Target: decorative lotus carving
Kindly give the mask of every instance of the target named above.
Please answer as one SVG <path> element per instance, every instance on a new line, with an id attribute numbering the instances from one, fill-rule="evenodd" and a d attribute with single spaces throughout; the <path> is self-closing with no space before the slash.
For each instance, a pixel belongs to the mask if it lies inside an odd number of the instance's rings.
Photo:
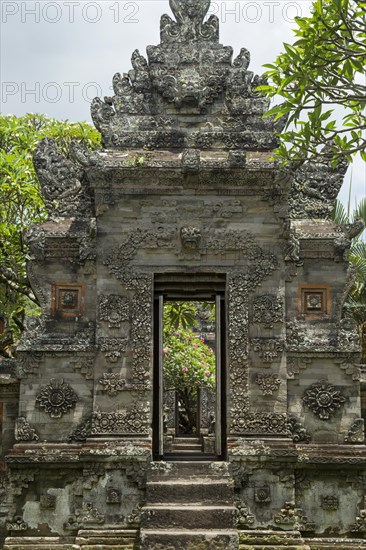
<path id="1" fill-rule="evenodd" d="M 67 413 L 71 409 L 75 407 L 78 397 L 69 384 L 62 379 L 51 379 L 49 384 L 41 387 L 36 398 L 36 404 L 53 418 L 60 418 L 62 415 Z"/>
<path id="2" fill-rule="evenodd" d="M 270 374 L 266 374 L 258 373 L 256 376 L 255 381 L 259 386 L 261 390 L 264 395 L 272 395 L 276 391 L 277 391 L 280 385 L 280 379 L 278 375 Z"/>
<path id="3" fill-rule="evenodd" d="M 320 381 L 311 385 L 305 392 L 303 397 L 303 401 L 312 411 L 316 415 L 322 420 L 329 420 L 341 406 L 345 401 L 345 397 L 340 394 L 342 393 L 331 384 L 326 381 Z"/>
<path id="4" fill-rule="evenodd" d="M 271 294 L 268 294 L 255 297 L 253 304 L 253 318 L 254 322 L 263 324 L 265 328 L 273 328 L 275 323 L 283 322 L 283 307 L 282 300 L 276 296 Z"/>
<path id="5" fill-rule="evenodd" d="M 129 303 L 128 298 L 117 295 L 111 295 L 107 296 L 100 296 L 99 309 L 100 319 L 104 321 L 109 321 L 109 328 L 119 328 L 122 321 L 128 321 L 129 317 Z"/>
<path id="6" fill-rule="evenodd" d="M 114 373 L 103 373 L 102 379 L 100 378 L 99 382 L 103 387 L 103 391 L 107 392 L 111 396 L 115 396 L 119 392 L 124 390 L 126 385 L 126 380 L 122 378 L 120 374 Z"/>

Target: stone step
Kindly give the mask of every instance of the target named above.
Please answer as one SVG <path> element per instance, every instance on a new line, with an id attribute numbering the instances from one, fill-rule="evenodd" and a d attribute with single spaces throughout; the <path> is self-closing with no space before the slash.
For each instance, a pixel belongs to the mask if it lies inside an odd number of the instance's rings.
<path id="1" fill-rule="evenodd" d="M 175 480 L 155 481 L 149 481 L 147 484 L 147 502 L 153 504 L 168 502 L 173 503 L 194 503 L 224 505 L 232 504 L 234 496 L 234 486 L 233 481 L 214 479 L 196 478 L 191 480 L 179 479 Z"/>
<path id="2" fill-rule="evenodd" d="M 239 550 L 310 550 L 309 546 L 303 544 L 301 545 L 271 545 L 273 544 L 267 545 L 256 545 L 250 544 L 248 545 L 239 543 Z M 342 545 L 342 550 L 343 550 L 343 546 Z"/>
<path id="3" fill-rule="evenodd" d="M 338 548 L 344 550 L 366 550 L 366 537 L 357 539 L 331 538 L 313 538 L 305 539 L 305 542 L 311 550 L 334 550 L 334 548 Z"/>
<path id="4" fill-rule="evenodd" d="M 119 547 L 123 549 L 129 546 L 132 548 L 138 538 L 138 531 L 135 529 L 118 529 L 114 528 L 106 529 L 79 529 L 75 542 L 78 545 L 82 548 L 92 548 L 94 544 L 99 549 L 103 549 L 108 547 L 117 549 Z"/>
<path id="5" fill-rule="evenodd" d="M 140 546 L 140 550 L 168 550 L 184 550 L 196 548 L 200 550 L 238 550 L 238 536 L 236 530 L 176 530 L 172 529 L 160 530 L 150 530 L 142 529 L 140 537 L 141 542 Z"/>
<path id="6" fill-rule="evenodd" d="M 181 505 L 164 503 L 163 505 L 147 505 L 141 509 L 141 523 L 144 528 L 149 529 L 157 530 L 168 529 L 214 529 L 218 526 L 223 529 L 234 529 L 236 524 L 237 512 L 235 506 L 225 506 L 193 505 L 189 504 Z"/>
<path id="7" fill-rule="evenodd" d="M 177 443 L 173 443 L 170 450 L 172 452 L 183 451 L 192 451 L 201 452 L 202 450 L 202 445 L 200 444 Z"/>
<path id="8" fill-rule="evenodd" d="M 173 445 L 176 444 L 200 444 L 202 443 L 200 438 L 194 437 L 174 437 L 173 440 Z"/>
<path id="9" fill-rule="evenodd" d="M 258 530 L 241 530 L 239 533 L 239 549 L 242 550 L 299 550 L 309 550 L 308 546 L 305 543 L 299 531 L 284 531 L 266 530 L 262 531 Z"/>
<path id="10" fill-rule="evenodd" d="M 183 461 L 166 462 L 162 461 L 156 462 L 152 462 L 148 474 L 148 480 L 171 479 L 183 479 L 208 478 L 213 479 L 217 478 L 221 479 L 226 478 L 230 478 L 229 465 L 227 462 L 210 461 L 200 461 L 189 460 Z"/>

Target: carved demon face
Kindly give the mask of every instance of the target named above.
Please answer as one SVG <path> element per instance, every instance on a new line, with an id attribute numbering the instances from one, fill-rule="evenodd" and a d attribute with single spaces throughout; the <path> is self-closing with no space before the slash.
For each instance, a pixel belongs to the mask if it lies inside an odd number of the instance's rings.
<path id="1" fill-rule="evenodd" d="M 201 241 L 201 233 L 200 229 L 193 227 L 184 227 L 180 229 L 180 234 L 183 247 L 188 250 L 194 251 L 198 249 Z"/>

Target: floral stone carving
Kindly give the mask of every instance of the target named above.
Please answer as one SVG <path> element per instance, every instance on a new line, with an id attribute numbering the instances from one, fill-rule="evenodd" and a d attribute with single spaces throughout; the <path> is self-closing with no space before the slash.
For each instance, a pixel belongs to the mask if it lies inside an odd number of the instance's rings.
<path id="1" fill-rule="evenodd" d="M 68 438 L 70 442 L 71 441 L 86 441 L 87 438 L 90 437 L 91 433 L 91 417 L 84 417 L 76 427 L 70 434 Z"/>
<path id="2" fill-rule="evenodd" d="M 322 509 L 331 511 L 336 510 L 339 508 L 339 499 L 337 496 L 333 495 L 321 495 L 320 499 L 321 501 L 321 507 Z"/>
<path id="3" fill-rule="evenodd" d="M 138 404 L 134 404 L 132 409 L 127 411 L 110 413 L 104 412 L 97 412 L 92 414 L 91 434 L 94 435 L 109 433 L 109 434 L 130 433 L 148 433 L 148 417 L 149 407 L 147 403 L 140 403 Z"/>
<path id="4" fill-rule="evenodd" d="M 9 531 L 26 531 L 28 528 L 28 524 L 23 520 L 22 516 L 15 516 L 9 520 L 6 524 L 6 529 Z"/>
<path id="5" fill-rule="evenodd" d="M 345 439 L 345 443 L 358 444 L 356 443 L 360 444 L 364 443 L 365 438 L 364 429 L 364 419 L 360 418 L 356 418 L 358 419 L 355 419 L 350 428 Z"/>
<path id="6" fill-rule="evenodd" d="M 266 363 L 272 363 L 279 355 L 284 349 L 284 344 L 283 340 L 274 338 L 252 338 L 251 341 L 254 351 L 258 352 L 259 357 Z"/>
<path id="7" fill-rule="evenodd" d="M 129 526 L 140 525 L 141 519 L 141 512 L 143 505 L 141 504 L 137 504 L 137 505 L 133 510 L 127 517 L 126 519 L 127 523 Z"/>
<path id="8" fill-rule="evenodd" d="M 258 503 L 267 503 L 271 502 L 271 495 L 270 486 L 268 485 L 263 485 L 263 486 L 255 488 L 255 501 Z"/>
<path id="9" fill-rule="evenodd" d="M 129 300 L 125 297 L 120 296 L 116 295 L 112 295 L 108 296 L 101 296 L 99 303 L 99 313 L 101 321 L 108 321 L 110 328 L 120 328 L 121 322 L 129 320 L 129 313 L 130 309 L 129 304 Z"/>
<path id="10" fill-rule="evenodd" d="M 302 509 L 296 508 L 294 503 L 287 501 L 282 509 L 275 515 L 274 519 L 274 523 L 280 526 L 285 529 L 294 528 L 301 530 L 308 531 L 314 531 L 316 528 L 316 524 L 308 520 L 307 516 L 304 515 Z"/>
<path id="11" fill-rule="evenodd" d="M 308 406 L 312 411 L 316 415 L 322 420 L 329 420 L 341 406 L 345 401 L 345 397 L 341 395 L 341 392 L 336 389 L 333 385 L 325 381 L 320 381 L 311 385 L 305 392 L 303 399 L 304 404 Z"/>
<path id="12" fill-rule="evenodd" d="M 106 495 L 106 503 L 109 504 L 119 504 L 121 501 L 121 494 L 120 490 L 113 487 L 109 487 L 107 490 Z"/>
<path id="13" fill-rule="evenodd" d="M 126 384 L 126 380 L 122 378 L 120 374 L 110 373 L 103 373 L 103 377 L 98 381 L 103 387 L 103 391 L 107 392 L 111 396 L 117 395 L 119 391 L 121 391 L 125 388 Z"/>
<path id="14" fill-rule="evenodd" d="M 304 427 L 303 427 L 298 419 L 294 417 L 288 417 L 288 427 L 290 434 L 291 432 L 292 439 L 294 443 L 298 443 L 302 442 L 305 443 L 309 443 L 311 439 L 310 435 Z"/>
<path id="15" fill-rule="evenodd" d="M 277 391 L 280 385 L 280 379 L 278 375 L 270 374 L 262 374 L 260 373 L 256 375 L 255 381 L 259 386 L 261 390 L 264 395 L 272 395 L 276 391 Z"/>
<path id="16" fill-rule="evenodd" d="M 253 321 L 257 323 L 263 324 L 265 328 L 273 328 L 275 323 L 283 322 L 283 307 L 282 300 L 274 295 L 268 294 L 255 297 L 253 304 Z"/>
<path id="17" fill-rule="evenodd" d="M 62 379 L 51 379 L 49 384 L 41 387 L 36 398 L 36 404 L 53 418 L 60 418 L 62 415 L 68 413 L 70 409 L 74 408 L 78 400 L 78 396 L 71 387 L 71 386 Z"/>
<path id="18" fill-rule="evenodd" d="M 366 498 L 365 496 L 364 503 L 364 509 L 360 509 L 359 516 L 356 517 L 356 523 L 351 526 L 350 530 L 353 532 L 362 533 L 366 533 Z"/>
<path id="19" fill-rule="evenodd" d="M 26 441 L 38 441 L 39 437 L 36 432 L 34 428 L 32 428 L 28 421 L 24 417 L 20 417 L 16 419 L 15 439 L 17 442 Z"/>
<path id="20" fill-rule="evenodd" d="M 237 526 L 240 528 L 248 528 L 252 527 L 255 522 L 255 517 L 251 512 L 249 508 L 244 502 L 238 501 L 235 504 L 235 505 L 237 509 Z"/>
<path id="21" fill-rule="evenodd" d="M 105 523 L 105 516 L 97 510 L 93 503 L 89 502 L 85 503 L 84 501 L 82 508 L 75 511 L 75 515 L 69 517 L 68 522 L 64 526 L 65 529 L 70 530 L 76 530 L 83 526 L 94 525 L 99 525 Z"/>

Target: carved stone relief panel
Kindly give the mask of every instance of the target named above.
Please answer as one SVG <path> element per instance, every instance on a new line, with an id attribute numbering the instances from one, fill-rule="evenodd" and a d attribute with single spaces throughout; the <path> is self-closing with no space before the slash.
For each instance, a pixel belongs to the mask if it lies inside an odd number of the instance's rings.
<path id="1" fill-rule="evenodd" d="M 282 353 L 285 347 L 285 344 L 283 340 L 279 338 L 251 338 L 250 342 L 253 349 L 258 355 L 262 362 L 269 364 L 278 359 Z"/>
<path id="2" fill-rule="evenodd" d="M 36 431 L 30 424 L 25 417 L 18 417 L 16 421 L 15 434 L 15 439 L 17 442 L 26 441 L 38 441 L 39 437 L 36 432 Z"/>
<path id="3" fill-rule="evenodd" d="M 152 276 L 139 274 L 125 280 L 126 287 L 134 290 L 134 296 L 132 302 L 132 316 L 131 343 L 133 351 L 133 356 L 130 383 L 132 387 L 138 390 L 149 390 L 151 386 L 152 345 L 152 315 L 153 305 Z"/>
<path id="4" fill-rule="evenodd" d="M 274 374 L 266 374 L 258 373 L 255 378 L 255 382 L 260 388 L 261 392 L 265 395 L 271 395 L 278 390 L 281 382 L 279 376 Z"/>
<path id="5" fill-rule="evenodd" d="M 247 412 L 241 423 L 241 433 L 245 434 L 260 435 L 264 434 L 275 435 L 288 435 L 288 424 L 286 415 L 278 413 L 264 413 L 259 411 Z"/>
<path id="6" fill-rule="evenodd" d="M 229 376 L 230 382 L 229 395 L 231 395 L 231 415 L 230 432 L 241 434 L 245 432 L 248 409 L 248 311 L 249 300 L 248 297 L 247 278 L 241 274 L 231 274 L 228 283 L 228 301 L 229 309 L 228 313 L 229 317 L 228 322 L 228 348 L 230 371 Z"/>
<path id="7" fill-rule="evenodd" d="M 360 510 L 355 522 L 351 527 L 351 531 L 353 532 L 360 533 L 366 533 L 366 498 L 365 496 L 363 505 L 363 509 Z"/>
<path id="8" fill-rule="evenodd" d="M 311 439 L 311 435 L 307 431 L 302 425 L 300 421 L 296 417 L 290 416 L 288 419 L 288 427 L 290 434 L 291 432 L 292 439 L 294 443 L 309 443 Z"/>
<path id="9" fill-rule="evenodd" d="M 126 351 L 128 342 L 127 338 L 107 337 L 102 337 L 98 339 L 98 343 L 100 351 L 103 352 L 107 362 L 112 363 L 116 363 L 121 356 L 122 352 Z"/>
<path id="10" fill-rule="evenodd" d="M 20 378 L 30 376 L 36 374 L 40 366 L 42 359 L 42 354 L 39 352 L 33 352 L 23 352 L 18 354 L 17 361 L 17 373 Z"/>
<path id="11" fill-rule="evenodd" d="M 362 418 L 356 418 L 352 423 L 345 438 L 345 443 L 354 444 L 363 444 L 365 440 L 364 419 Z"/>
<path id="12" fill-rule="evenodd" d="M 306 369 L 308 365 L 312 364 L 312 359 L 308 357 L 298 356 L 300 357 L 293 357 L 287 356 L 287 375 L 288 379 L 294 379 L 296 375 L 300 375 L 301 371 Z"/>
<path id="13" fill-rule="evenodd" d="M 266 503 L 266 504 L 271 502 L 271 495 L 270 486 L 268 485 L 263 485 L 259 487 L 255 487 L 255 502 L 263 504 Z"/>
<path id="14" fill-rule="evenodd" d="M 329 420 L 336 412 L 346 400 L 342 393 L 331 384 L 325 381 L 320 381 L 311 385 L 305 392 L 303 397 L 303 401 L 312 412 L 322 420 Z"/>
<path id="15" fill-rule="evenodd" d="M 260 324 L 266 328 L 273 328 L 275 323 L 282 323 L 284 319 L 283 303 L 282 299 L 274 295 L 269 294 L 264 295 L 256 296 L 253 301 L 253 322 Z"/>
<path id="16" fill-rule="evenodd" d="M 71 360 L 70 364 L 75 371 L 80 373 L 84 376 L 86 380 L 92 380 L 94 375 L 94 357 L 79 356 L 81 357 L 76 357 Z"/>
<path id="17" fill-rule="evenodd" d="M 322 509 L 331 511 L 336 510 L 339 508 L 339 497 L 335 495 L 321 495 L 320 498 L 320 505 Z"/>
<path id="18" fill-rule="evenodd" d="M 144 434 L 148 433 L 150 424 L 149 419 L 150 407 L 149 403 L 136 403 L 131 407 L 123 411 L 110 413 L 108 412 L 96 412 L 92 414 L 91 429 L 91 435 L 112 434 Z"/>
<path id="19" fill-rule="evenodd" d="M 57 499 L 56 495 L 48 494 L 49 493 L 40 496 L 40 509 L 45 510 L 54 510 L 56 506 L 56 499 Z"/>
<path id="20" fill-rule="evenodd" d="M 119 392 L 124 390 L 126 386 L 126 380 L 122 378 L 120 374 L 116 373 L 103 373 L 103 377 L 99 379 L 99 382 L 102 386 L 102 391 L 107 393 L 110 396 L 116 396 Z"/>
<path id="21" fill-rule="evenodd" d="M 106 492 L 106 503 L 109 504 L 120 504 L 121 502 L 121 493 L 119 489 L 113 487 L 109 487 Z"/>
<path id="22" fill-rule="evenodd" d="M 68 437 L 69 441 L 84 441 L 91 436 L 91 416 L 89 416 L 82 418 L 82 419 L 77 426 L 73 429 Z"/>
<path id="23" fill-rule="evenodd" d="M 122 321 L 129 321 L 129 315 L 130 311 L 129 302 L 128 298 L 122 296 L 116 295 L 111 295 L 107 296 L 101 296 L 99 299 L 99 316 L 100 320 L 108 322 L 110 328 L 120 328 Z"/>
<path id="24" fill-rule="evenodd" d="M 51 379 L 49 384 L 40 387 L 36 397 L 36 405 L 45 412 L 46 412 L 53 418 L 60 418 L 62 415 L 68 413 L 70 409 L 74 408 L 79 398 L 69 384 L 62 379 Z"/>

